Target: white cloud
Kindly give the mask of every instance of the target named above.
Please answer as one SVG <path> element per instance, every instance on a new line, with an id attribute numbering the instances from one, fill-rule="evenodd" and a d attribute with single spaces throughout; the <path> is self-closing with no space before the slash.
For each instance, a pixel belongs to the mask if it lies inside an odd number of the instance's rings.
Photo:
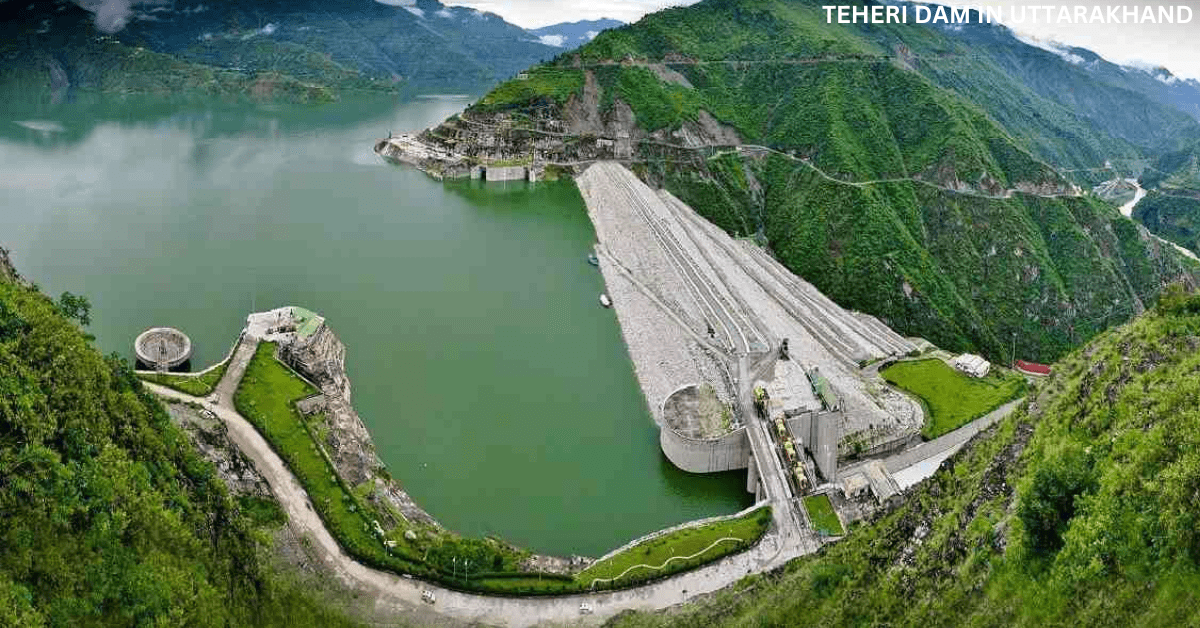
<path id="1" fill-rule="evenodd" d="M 596 37 L 600 33 L 594 30 L 590 30 L 585 33 L 585 39 L 590 41 Z"/>
<path id="2" fill-rule="evenodd" d="M 558 47 L 562 47 L 565 42 L 565 37 L 561 35 L 542 35 L 539 40 L 543 44 Z"/>
<path id="3" fill-rule="evenodd" d="M 1076 24 L 1028 20 L 1024 23 L 1011 25 L 1027 35 L 1046 41 L 1064 42 L 1070 46 L 1090 50 L 1115 63 L 1126 64 L 1135 59 L 1151 59 L 1156 66 L 1168 66 L 1174 74 L 1189 78 L 1200 78 L 1200 54 L 1196 54 L 1195 20 L 1189 24 Z M 1143 6 L 1161 4 L 1156 0 L 1092 0 L 1080 4 L 1084 6 L 1134 5 Z M 1053 4 L 1042 0 L 1006 0 L 1003 4 L 1029 7 Z M 978 0 L 936 0 L 940 4 L 959 6 L 978 6 Z M 1193 5 L 1192 0 L 1180 3 L 1164 3 Z"/>
<path id="4" fill-rule="evenodd" d="M 1019 40 L 1027 44 L 1053 53 L 1070 63 L 1076 65 L 1083 65 L 1086 61 L 1084 58 L 1072 52 L 1069 46 L 1052 40 L 1046 40 L 1033 36 L 1013 31 L 1013 35 Z"/>
<path id="5" fill-rule="evenodd" d="M 532 29 L 565 22 L 606 18 L 617 19 L 627 23 L 635 22 L 646 14 L 669 7 L 691 5 L 699 0 L 469 0 L 450 0 L 453 4 L 488 11 L 499 15 L 508 21 L 525 28 Z"/>
<path id="6" fill-rule="evenodd" d="M 439 10 L 435 13 L 438 17 L 447 18 L 452 18 L 453 14 L 448 8 L 444 8 Z"/>
<path id="7" fill-rule="evenodd" d="M 123 29 L 131 17 L 133 4 L 132 0 L 77 0 L 78 5 L 95 14 L 95 26 L 103 32 L 112 33 Z"/>
<path id="8" fill-rule="evenodd" d="M 269 23 L 257 31 L 261 34 L 269 36 L 277 31 L 278 27 L 275 23 Z"/>

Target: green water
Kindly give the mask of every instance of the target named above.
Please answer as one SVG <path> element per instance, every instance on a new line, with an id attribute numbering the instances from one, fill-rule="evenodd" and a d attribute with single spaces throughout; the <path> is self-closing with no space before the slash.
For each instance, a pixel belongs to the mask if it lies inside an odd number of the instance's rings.
<path id="1" fill-rule="evenodd" d="M 370 151 L 374 140 L 388 132 L 428 127 L 465 106 L 463 99 L 422 99 L 405 103 L 375 99 L 308 108 L 195 103 L 185 107 L 153 102 L 96 103 L 22 110 L 14 105 L 0 122 L 0 246 L 9 247 L 21 272 L 49 293 L 84 293 L 93 302 L 92 332 L 101 351 L 130 355 L 132 339 L 145 327 L 167 325 L 183 328 L 195 343 L 194 366 L 205 366 L 225 354 L 249 311 L 296 303 L 320 311 L 346 345 L 354 401 L 393 476 L 440 522 L 467 535 L 493 534 L 541 552 L 597 555 L 646 532 L 693 518 L 734 511 L 748 504 L 742 473 L 702 477 L 681 473 L 663 458 L 612 312 L 597 306 L 602 278 L 584 259 L 595 237 L 573 183 L 441 184 L 412 169 L 385 164 Z M 14 122 L 46 119 L 62 126 L 60 131 L 35 131 Z"/>

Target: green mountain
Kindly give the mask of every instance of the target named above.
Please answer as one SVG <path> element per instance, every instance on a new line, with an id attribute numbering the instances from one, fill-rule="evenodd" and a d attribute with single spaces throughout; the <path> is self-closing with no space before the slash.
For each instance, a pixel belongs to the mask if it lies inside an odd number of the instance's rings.
<path id="1" fill-rule="evenodd" d="M 426 140 L 479 159 L 539 158 L 556 162 L 606 158 L 631 158 L 642 177 L 663 185 L 730 233 L 761 237 L 783 263 L 844 306 L 874 314 L 902 333 L 923 336 L 948 349 L 978 350 L 1002 362 L 1016 356 L 1049 362 L 1108 326 L 1141 311 L 1167 281 L 1194 278 L 1196 267 L 1099 200 L 1082 194 L 1052 166 L 1094 167 L 1113 154 L 1131 159 L 1145 155 L 1141 146 L 1111 134 L 1088 117 L 1040 95 L 1022 79 L 939 30 L 914 25 L 868 28 L 827 24 L 819 3 L 776 0 L 712 0 L 652 14 L 635 24 L 601 33 L 590 43 L 495 89 L 463 114 L 424 136 Z M 1138 102 L 1189 129 L 1195 122 L 1145 98 Z M 1130 118 L 1126 124 L 1143 124 L 1143 135 L 1157 137 L 1159 120 Z M 1095 83 L 1095 92 L 1106 95 L 1116 88 Z M 1067 63 L 1051 54 L 1049 64 Z"/>
<path id="2" fill-rule="evenodd" d="M 1134 209 L 1133 217 L 1153 233 L 1165 239 L 1180 245 L 1200 255 L 1200 196 L 1192 196 L 1180 191 L 1167 192 L 1163 191 L 1151 191 Z"/>
<path id="3" fill-rule="evenodd" d="M 1200 361 L 1200 298 L 1174 291 L 1153 311 L 1071 353 L 1039 387 L 1025 407 L 975 439 L 928 480 L 912 490 L 901 508 L 855 527 L 847 538 L 815 555 L 794 561 L 778 573 L 751 578 L 708 599 L 664 615 L 628 615 L 612 623 L 619 628 L 686 626 L 740 627 L 757 626 L 1179 626 L 1200 624 L 1200 514 L 1195 493 L 1200 479 L 1200 431 L 1197 416 L 1200 382 L 1193 374 Z"/>
<path id="4" fill-rule="evenodd" d="M 556 49 L 538 42 L 536 36 L 492 14 L 462 7 L 447 7 L 434 0 L 418 0 L 385 4 L 371 0 L 240 1 L 151 3 L 99 3 L 125 12 L 92 14 L 69 0 L 0 1 L 0 56 L 5 62 L 0 71 L 0 87 L 15 98 L 50 94 L 59 101 L 78 91 L 234 96 L 301 101 L 330 99 L 340 90 L 474 91 L 489 86 L 554 53 Z"/>
<path id="5" fill-rule="evenodd" d="M 101 357 L 68 315 L 87 317 L 79 301 L 65 298 L 57 304 L 20 280 L 0 249 L 0 513 L 0 625 L 12 627 L 174 625 L 207 626 L 341 626 L 350 624 L 268 563 L 269 531 L 256 525 L 246 507 L 232 499 L 210 463 L 200 458 L 193 446 L 118 357 Z"/>

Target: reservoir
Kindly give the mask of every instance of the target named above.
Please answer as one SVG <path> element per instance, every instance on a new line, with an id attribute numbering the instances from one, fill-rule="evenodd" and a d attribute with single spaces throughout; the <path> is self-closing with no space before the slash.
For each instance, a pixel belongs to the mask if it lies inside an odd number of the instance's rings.
<path id="1" fill-rule="evenodd" d="M 96 346 L 131 359 L 131 342 L 145 328 L 168 325 L 185 331 L 193 342 L 192 366 L 202 368 L 224 356 L 250 312 L 294 303 L 319 311 L 346 345 L 354 401 L 391 473 L 427 511 L 449 528 L 470 535 L 492 534 L 542 553 L 599 555 L 649 531 L 699 517 L 733 512 L 749 504 L 743 472 L 700 477 L 680 472 L 664 458 L 612 312 L 597 305 L 603 280 L 586 260 L 595 236 L 573 182 L 524 183 L 438 182 L 413 169 L 386 164 L 370 150 L 387 133 L 425 128 L 466 107 L 466 97 L 432 97 L 400 102 L 393 98 L 355 97 L 322 106 L 274 106 L 209 102 L 174 104 L 151 100 L 93 101 L 50 107 L 9 103 L 0 124 L 0 246 L 9 248 L 20 272 L 52 296 L 68 291 L 89 297 Z"/>

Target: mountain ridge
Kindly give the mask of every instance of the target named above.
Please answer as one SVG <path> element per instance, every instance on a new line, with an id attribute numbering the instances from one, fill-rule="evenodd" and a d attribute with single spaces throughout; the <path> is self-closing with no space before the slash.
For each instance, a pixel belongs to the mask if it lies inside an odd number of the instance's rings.
<path id="1" fill-rule="evenodd" d="M 1106 204 L 1079 192 L 1044 157 L 1060 153 L 1081 166 L 1100 165 L 1111 150 L 1139 159 L 1144 149 L 1106 133 L 1094 123 L 1045 98 L 937 29 L 914 27 L 883 29 L 828 25 L 816 4 L 755 0 L 710 0 L 649 15 L 635 24 L 604 32 L 583 47 L 529 70 L 526 78 L 502 84 L 460 115 L 422 136 L 425 141 L 470 160 L 532 159 L 555 163 L 595 159 L 632 160 L 642 178 L 663 186 L 728 232 L 761 239 L 786 266 L 843 306 L 873 314 L 904 334 L 924 336 L 946 349 L 979 351 L 998 361 L 1021 357 L 1048 362 L 1107 326 L 1140 312 L 1166 282 L 1195 280 L 1197 268 Z M 1025 133 L 1013 134 L 990 114 L 1014 101 L 983 96 L 1011 85 L 1023 102 L 1012 108 Z M 1194 121 L 1144 98 L 1141 102 L 1189 129 Z M 981 67 L 974 82 L 951 83 L 965 64 Z M 1058 72 L 1064 62 L 1049 52 L 1041 51 Z M 1094 93 L 1127 95 L 1092 82 Z M 1150 124 L 1132 117 L 1125 123 Z"/>

